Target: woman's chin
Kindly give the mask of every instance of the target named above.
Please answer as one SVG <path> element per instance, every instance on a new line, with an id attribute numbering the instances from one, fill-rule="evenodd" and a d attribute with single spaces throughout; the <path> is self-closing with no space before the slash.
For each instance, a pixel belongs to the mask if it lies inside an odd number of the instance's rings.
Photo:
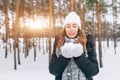
<path id="1" fill-rule="evenodd" d="M 67 36 L 72 39 L 72 38 L 76 38 L 75 37 L 74 35 L 69 35 L 71 36 Z"/>

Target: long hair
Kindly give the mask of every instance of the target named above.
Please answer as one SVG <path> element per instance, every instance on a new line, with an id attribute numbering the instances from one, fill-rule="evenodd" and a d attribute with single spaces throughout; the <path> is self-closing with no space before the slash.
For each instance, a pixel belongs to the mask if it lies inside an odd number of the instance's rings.
<path id="1" fill-rule="evenodd" d="M 56 49 L 57 47 L 59 51 L 60 49 L 60 48 L 63 44 L 64 46 L 65 40 L 65 36 L 66 36 L 64 28 L 62 28 L 62 29 L 56 36 L 56 42 L 57 40 L 56 45 Z M 81 43 L 83 47 L 83 50 L 86 51 L 86 44 L 87 40 L 85 32 L 81 29 L 78 29 L 78 34 L 79 38 L 74 42 L 77 43 Z"/>

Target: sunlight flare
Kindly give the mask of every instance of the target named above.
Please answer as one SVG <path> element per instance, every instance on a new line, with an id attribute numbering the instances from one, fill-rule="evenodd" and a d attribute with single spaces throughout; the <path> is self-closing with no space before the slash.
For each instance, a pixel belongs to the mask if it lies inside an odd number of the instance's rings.
<path id="1" fill-rule="evenodd" d="M 28 27 L 32 29 L 39 29 L 44 28 L 48 26 L 47 23 L 48 22 L 47 19 L 41 18 L 43 17 L 37 17 L 37 16 L 33 18 L 25 18 L 27 19 L 22 18 L 21 21 L 21 27 Z"/>

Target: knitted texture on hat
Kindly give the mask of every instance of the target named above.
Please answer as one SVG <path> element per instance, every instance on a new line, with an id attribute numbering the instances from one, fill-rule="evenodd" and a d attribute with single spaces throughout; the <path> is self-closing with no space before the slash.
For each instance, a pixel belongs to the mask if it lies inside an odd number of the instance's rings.
<path id="1" fill-rule="evenodd" d="M 79 16 L 74 12 L 70 12 L 65 18 L 65 19 L 62 26 L 64 28 L 66 24 L 72 23 L 76 23 L 79 27 L 81 30 L 81 21 Z"/>

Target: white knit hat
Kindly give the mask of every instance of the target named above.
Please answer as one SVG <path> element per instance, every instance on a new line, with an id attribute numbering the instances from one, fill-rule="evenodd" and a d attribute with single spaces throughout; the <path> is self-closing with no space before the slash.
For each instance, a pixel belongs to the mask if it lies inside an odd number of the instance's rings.
<path id="1" fill-rule="evenodd" d="M 81 30 L 81 21 L 79 16 L 74 12 L 70 12 L 65 18 L 65 19 L 62 26 L 64 28 L 66 24 L 72 23 L 76 23 L 79 27 Z"/>

